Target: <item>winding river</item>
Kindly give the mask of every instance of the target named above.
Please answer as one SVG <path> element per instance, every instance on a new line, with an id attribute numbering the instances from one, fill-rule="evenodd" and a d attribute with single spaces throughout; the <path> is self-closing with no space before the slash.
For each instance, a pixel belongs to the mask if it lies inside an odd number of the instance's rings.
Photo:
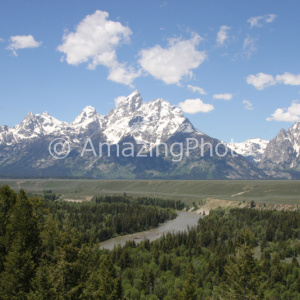
<path id="1" fill-rule="evenodd" d="M 134 241 L 138 243 L 146 239 L 153 241 L 161 237 L 163 234 L 177 232 L 187 230 L 188 227 L 196 226 L 200 217 L 201 219 L 203 216 L 196 213 L 195 212 L 177 211 L 178 215 L 176 219 L 168 221 L 159 225 L 159 226 L 150 230 L 123 236 L 118 236 L 118 237 L 107 240 L 100 243 L 100 249 L 106 249 L 111 250 L 120 243 L 121 246 L 125 245 L 126 241 Z"/>

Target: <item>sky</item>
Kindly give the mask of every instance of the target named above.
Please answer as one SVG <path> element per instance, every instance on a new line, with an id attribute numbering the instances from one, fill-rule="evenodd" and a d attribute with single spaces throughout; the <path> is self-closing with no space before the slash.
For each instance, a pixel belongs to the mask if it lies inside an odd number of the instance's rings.
<path id="1" fill-rule="evenodd" d="M 10 1 L 0 0 L 0 125 L 13 126 L 21 122 L 29 111 L 39 115 L 45 111 L 62 121 L 72 122 L 85 106 L 91 105 L 102 115 L 106 115 L 116 104 L 118 100 L 138 89 L 145 102 L 162 98 L 179 107 L 196 128 L 212 137 L 228 142 L 241 142 L 251 138 L 273 139 L 281 128 L 287 129 L 300 119 L 300 1 L 258 0 L 197 0 L 182 1 L 126 0 L 96 1 L 92 0 Z"/>

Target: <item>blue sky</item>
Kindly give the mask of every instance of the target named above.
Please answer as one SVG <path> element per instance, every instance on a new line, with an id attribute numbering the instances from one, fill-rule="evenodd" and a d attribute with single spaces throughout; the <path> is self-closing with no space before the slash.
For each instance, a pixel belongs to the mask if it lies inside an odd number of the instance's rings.
<path id="1" fill-rule="evenodd" d="M 258 137 L 272 139 L 281 128 L 287 128 L 300 119 L 300 21 L 299 17 L 300 5 L 299 0 L 281 1 L 274 0 L 266 1 L 217 1 L 213 0 L 193 1 L 148 1 L 144 0 L 98 1 L 38 1 L 0 1 L 0 124 L 12 126 L 20 122 L 28 112 L 39 113 L 46 111 L 60 120 L 71 122 L 87 104 L 94 106 L 100 114 L 105 115 L 115 106 L 115 100 L 138 89 L 146 102 L 162 97 L 174 105 L 179 105 L 196 128 L 211 136 L 228 142 L 232 139 L 236 142 Z"/>

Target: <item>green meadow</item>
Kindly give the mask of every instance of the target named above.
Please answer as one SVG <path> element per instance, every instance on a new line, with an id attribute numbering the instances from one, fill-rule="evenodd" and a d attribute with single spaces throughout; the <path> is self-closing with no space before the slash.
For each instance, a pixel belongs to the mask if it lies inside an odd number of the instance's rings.
<path id="1" fill-rule="evenodd" d="M 290 204 L 295 205 L 300 204 L 300 181 L 284 181 L 280 180 L 264 181 L 253 181 L 191 180 L 186 181 L 182 180 L 83 180 L 58 179 L 0 179 L 0 186 L 7 184 L 16 191 L 22 188 L 28 193 L 41 194 L 46 190 L 52 190 L 54 193 L 59 194 L 61 199 L 88 200 L 90 196 L 101 195 L 108 195 L 125 194 L 135 197 L 144 196 L 173 199 L 180 199 L 188 203 L 205 199 L 214 199 L 251 202 L 277 204 Z"/>

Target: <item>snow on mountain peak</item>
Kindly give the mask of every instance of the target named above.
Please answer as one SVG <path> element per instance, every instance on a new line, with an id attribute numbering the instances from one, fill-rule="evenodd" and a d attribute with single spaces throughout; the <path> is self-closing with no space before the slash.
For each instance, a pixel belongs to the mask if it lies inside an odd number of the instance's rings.
<path id="1" fill-rule="evenodd" d="M 96 120 L 101 116 L 97 113 L 95 108 L 91 106 L 86 106 L 81 112 L 75 119 L 71 124 L 71 126 L 84 126 Z"/>
<path id="2" fill-rule="evenodd" d="M 74 137 L 77 142 L 84 136 L 88 136 L 90 133 L 99 132 L 103 133 L 109 143 L 117 143 L 123 138 L 130 135 L 138 142 L 143 141 L 153 146 L 158 144 L 166 140 L 176 132 L 183 132 L 187 133 L 196 132 L 194 128 L 191 124 L 183 115 L 181 110 L 167 101 L 161 98 L 144 103 L 139 92 L 136 90 L 124 99 L 121 99 L 116 109 L 112 109 L 106 117 L 98 114 L 95 108 L 91 106 L 86 106 L 76 118 L 70 124 L 62 122 L 51 116 L 46 112 L 39 114 L 28 113 L 21 123 L 12 128 L 2 126 L 0 132 L 0 143 L 12 144 L 24 139 L 28 139 L 45 135 L 65 135 Z"/>
<path id="3" fill-rule="evenodd" d="M 119 100 L 117 108 L 119 110 L 121 110 L 125 112 L 127 111 L 131 111 L 132 112 L 140 108 L 140 107 L 143 103 L 142 97 L 141 97 L 140 93 L 136 90 L 127 97 L 123 99 Z"/>
<path id="4" fill-rule="evenodd" d="M 261 139 L 262 138 L 252 138 L 245 141 L 246 142 L 236 143 L 227 143 L 227 146 L 237 153 L 244 156 L 251 156 L 255 162 L 259 162 L 269 142 L 269 141 Z"/>
<path id="5" fill-rule="evenodd" d="M 87 105 L 89 106 L 87 106 L 82 110 L 81 114 L 86 114 L 84 115 L 90 116 L 96 113 L 96 109 L 94 107 Z"/>
<path id="6" fill-rule="evenodd" d="M 143 141 L 150 144 L 150 147 L 158 144 L 165 140 L 177 131 L 191 132 L 194 130 L 192 126 L 188 126 L 188 124 L 182 127 L 180 126 L 187 120 L 183 115 L 182 111 L 165 100 L 161 98 L 145 103 L 143 103 L 142 98 L 139 92 L 137 90 L 127 97 L 119 101 L 117 108 L 110 112 L 107 117 L 106 129 L 102 132 L 106 135 L 108 142 L 113 144 L 119 142 L 124 137 L 130 135 L 137 141 Z"/>

